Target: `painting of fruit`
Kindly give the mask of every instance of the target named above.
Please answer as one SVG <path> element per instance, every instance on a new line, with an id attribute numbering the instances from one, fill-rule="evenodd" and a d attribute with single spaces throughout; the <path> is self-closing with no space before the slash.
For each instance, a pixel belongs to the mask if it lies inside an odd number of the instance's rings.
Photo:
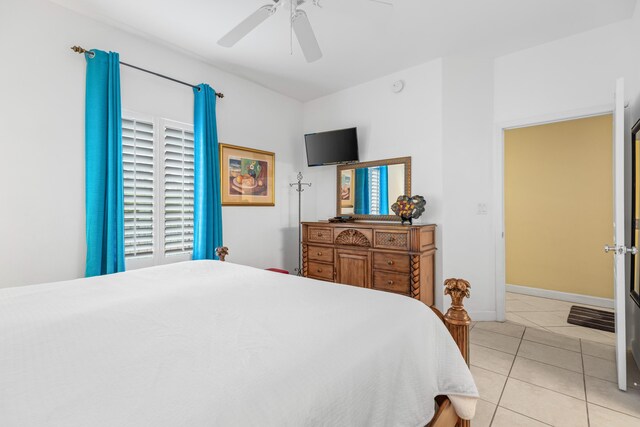
<path id="1" fill-rule="evenodd" d="M 220 152 L 222 195 L 222 205 L 273 205 L 275 201 L 274 192 L 274 180 L 275 154 L 268 152 L 241 147 L 220 144 Z"/>

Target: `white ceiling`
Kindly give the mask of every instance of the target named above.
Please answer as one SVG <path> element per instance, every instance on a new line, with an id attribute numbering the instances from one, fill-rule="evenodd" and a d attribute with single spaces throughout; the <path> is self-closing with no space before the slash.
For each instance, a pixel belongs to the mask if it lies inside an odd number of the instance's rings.
<path id="1" fill-rule="evenodd" d="M 293 55 L 290 55 L 288 18 L 285 6 L 231 49 L 218 46 L 216 41 L 243 19 L 269 0 L 53 0 L 58 3 L 125 29 L 131 28 L 155 41 L 160 41 L 193 53 L 220 68 L 302 101 L 306 101 L 443 56 L 470 51 L 479 50 L 490 55 L 498 55 L 533 46 L 631 17 L 637 0 L 384 0 L 394 2 L 393 7 L 368 0 L 321 0 L 322 8 L 313 6 L 310 0 L 304 5 L 325 57 L 314 63 L 306 63 L 295 39 Z"/>

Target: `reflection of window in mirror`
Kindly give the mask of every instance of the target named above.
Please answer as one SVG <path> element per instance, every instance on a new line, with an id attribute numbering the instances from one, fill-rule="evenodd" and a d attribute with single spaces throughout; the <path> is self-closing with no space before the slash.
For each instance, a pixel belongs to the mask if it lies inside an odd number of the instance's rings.
<path id="1" fill-rule="evenodd" d="M 393 221 L 394 217 L 391 207 L 397 200 L 399 196 L 410 193 L 410 158 L 400 158 L 395 159 L 382 160 L 338 167 L 338 215 L 371 216 L 371 220 L 378 217 Z"/>
<path id="2" fill-rule="evenodd" d="M 350 214 L 369 215 L 388 215 L 391 211 L 391 205 L 396 201 L 398 197 L 405 194 L 404 188 L 405 184 L 405 164 L 394 164 L 363 168 L 349 169 L 341 171 L 340 198 L 341 214 L 346 215 Z"/>

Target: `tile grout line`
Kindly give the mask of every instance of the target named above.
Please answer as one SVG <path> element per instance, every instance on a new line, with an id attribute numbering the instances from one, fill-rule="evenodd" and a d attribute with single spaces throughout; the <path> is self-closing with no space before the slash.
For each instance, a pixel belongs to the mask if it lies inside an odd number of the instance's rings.
<path id="1" fill-rule="evenodd" d="M 600 332 L 604 332 L 600 335 L 607 337 L 606 332 L 596 330 L 591 328 L 587 328 L 580 326 L 575 325 L 567 324 L 567 326 L 546 326 L 540 325 L 533 321 L 524 318 L 522 319 L 530 323 L 533 323 L 537 327 L 526 325 L 512 321 L 498 322 L 499 323 L 508 323 L 526 328 L 538 329 L 547 332 L 578 340 L 581 339 L 594 343 L 609 346 L 613 346 L 604 342 L 581 338 L 565 334 L 555 331 L 547 329 L 551 327 L 558 328 L 579 329 L 583 329 L 600 333 Z M 504 333 L 485 328 L 479 327 L 480 330 L 510 337 L 515 338 L 513 335 L 509 335 Z M 479 320 L 474 327 L 479 323 L 484 323 Z M 509 312 L 513 314 L 518 314 L 515 312 Z"/>
<path id="2" fill-rule="evenodd" d="M 497 405 L 496 411 L 496 413 L 498 408 L 502 408 L 506 410 L 522 416 L 534 421 L 537 423 L 538 423 L 553 427 L 552 425 L 540 420 L 534 418 L 525 414 L 523 414 L 515 410 Z"/>
<path id="3" fill-rule="evenodd" d="M 497 410 L 500 406 L 501 401 L 508 382 L 510 377 L 513 366 L 515 363 L 516 357 L 522 343 L 524 335 L 526 331 L 526 326 L 520 338 L 520 341 L 516 350 L 516 354 L 515 354 L 513 359 L 503 387 L 499 397 L 490 422 L 489 425 L 490 427 L 493 423 Z"/>
<path id="4" fill-rule="evenodd" d="M 519 338 L 517 337 L 503 333 L 480 327 L 479 326 L 479 330 L 486 332 L 494 333 L 500 335 L 509 337 L 517 339 Z M 520 326 L 524 328 L 526 327 L 524 325 L 516 324 L 515 323 L 516 326 Z M 495 322 L 498 323 L 507 323 L 505 322 Z M 491 322 L 484 322 L 487 323 L 493 323 Z M 482 322 L 477 322 L 480 323 Z"/>
<path id="5" fill-rule="evenodd" d="M 574 350 L 570 350 L 566 348 L 556 346 L 527 339 L 522 338 L 521 341 L 525 341 L 530 342 L 537 344 L 543 345 L 557 349 L 569 351 L 575 353 L 581 353 L 579 352 Z M 513 353 L 509 353 L 505 351 L 496 349 L 485 345 L 476 343 L 477 342 L 470 341 L 470 343 L 476 345 L 503 353 L 507 354 L 514 355 Z M 514 338 L 516 337 L 511 337 Z M 605 360 L 607 359 L 602 359 Z"/>
<path id="6" fill-rule="evenodd" d="M 502 407 L 501 402 L 506 389 L 506 385 L 510 378 L 543 389 L 577 400 L 583 400 L 589 427 L 590 425 L 589 402 L 587 397 L 586 384 L 586 377 L 590 376 L 586 374 L 584 356 L 584 344 L 588 342 L 607 347 L 612 347 L 605 343 L 591 340 L 562 335 L 554 331 L 550 331 L 545 328 L 541 329 L 555 335 L 562 336 L 573 340 L 577 340 L 579 345 L 579 351 L 571 350 L 542 342 L 532 341 L 524 338 L 527 328 L 532 329 L 537 329 L 533 326 L 527 326 L 520 324 L 524 329 L 519 338 L 514 336 L 497 331 L 480 327 L 478 329 L 486 332 L 517 339 L 520 341 L 515 355 L 510 353 L 481 344 L 473 343 L 474 345 L 508 355 L 513 357 L 508 373 L 494 371 L 490 367 L 476 366 L 477 368 L 505 377 L 505 382 L 496 405 L 492 414 L 490 425 L 494 423 L 497 413 L 498 408 L 502 408 L 529 419 L 546 424 L 546 423 L 508 408 Z M 555 390 L 512 377 L 512 372 L 517 357 L 534 361 L 539 364 L 553 367 L 568 372 L 582 374 L 583 384 L 584 399 L 580 399 L 574 396 Z M 581 357 L 581 364 L 582 372 L 578 372 L 558 366 L 525 357 L 519 355 L 519 350 L 521 349 L 522 341 L 529 341 L 535 344 L 545 345 L 552 348 L 570 351 L 573 353 L 580 353 Z M 619 414 L 625 416 L 640 419 L 628 413 L 596 404 L 594 405 Z M 593 355 L 587 355 L 595 359 L 610 362 L 610 359 L 604 357 Z M 593 377 L 603 381 L 612 382 L 603 378 Z M 509 323 L 518 325 L 517 322 L 509 321 Z M 494 403 L 481 399 L 490 404 Z"/>
<path id="7" fill-rule="evenodd" d="M 585 396 L 585 404 L 587 419 L 587 426 L 590 427 L 590 421 L 588 403 L 586 384 L 586 371 L 584 365 L 584 355 L 582 351 L 582 341 L 580 338 L 580 352 L 582 365 L 583 373 L 582 377 L 583 381 L 583 385 Z"/>
<path id="8" fill-rule="evenodd" d="M 488 368 L 476 365 L 475 366 L 472 362 L 471 366 L 498 375 L 502 376 L 508 378 L 506 379 L 512 378 L 524 383 L 540 388 L 560 394 L 578 400 L 584 401 L 587 399 L 581 399 L 569 394 L 543 386 L 521 379 L 516 377 L 508 376 L 503 373 L 494 371 Z M 532 361 L 537 363 L 566 371 L 570 373 L 578 374 L 582 374 L 584 378 L 586 376 L 599 380 L 616 384 L 616 383 L 611 381 L 589 375 L 587 375 L 583 372 L 579 372 L 575 371 L 551 364 L 519 355 L 515 355 L 513 364 L 515 364 L 515 359 L 519 357 L 520 358 Z M 489 403 L 493 403 L 484 399 L 480 399 Z M 604 407 L 607 409 L 612 409 L 608 408 Z"/>
<path id="9" fill-rule="evenodd" d="M 588 402 L 588 404 L 613 412 L 627 416 L 636 419 L 640 420 L 640 417 L 637 417 L 628 413 L 620 411 L 621 410 L 614 409 L 604 406 L 601 404 L 594 403 L 592 402 Z"/>
<path id="10" fill-rule="evenodd" d="M 489 350 L 496 351 L 514 357 L 514 361 L 518 357 L 536 362 L 542 364 L 574 373 L 580 374 L 584 372 L 575 371 L 559 366 L 527 357 L 521 355 L 508 353 L 488 347 L 483 346 L 478 344 L 474 344 Z M 470 365 L 499 375 L 506 376 L 504 373 L 493 370 L 489 368 L 477 365 L 471 363 Z M 600 378 L 594 377 L 595 378 L 603 381 L 607 381 Z"/>
<path id="11" fill-rule="evenodd" d="M 583 366 L 583 372 L 579 372 L 568 369 L 530 358 L 516 354 L 512 363 L 512 366 L 508 375 L 502 374 L 504 373 L 494 371 L 485 367 L 474 365 L 472 362 L 471 366 L 501 376 L 506 377 L 507 381 L 511 378 L 521 382 L 527 384 L 565 396 L 577 400 L 586 402 L 586 399 L 581 399 L 575 396 L 537 384 L 515 377 L 511 377 L 511 371 L 516 359 L 519 357 L 523 359 L 529 360 L 537 363 L 566 371 L 570 373 L 579 374 L 583 374 L 583 384 L 585 375 Z M 602 381 L 612 382 L 605 380 L 596 377 L 592 377 Z M 494 403 L 484 399 L 480 399 L 492 404 Z M 502 353 L 512 355 L 511 354 L 502 352 Z"/>
<path id="12" fill-rule="evenodd" d="M 582 401 L 587 401 L 568 394 L 542 386 L 514 377 L 508 377 L 516 380 L 523 383 L 531 385 L 535 387 L 543 389 L 558 394 L 577 400 Z"/>

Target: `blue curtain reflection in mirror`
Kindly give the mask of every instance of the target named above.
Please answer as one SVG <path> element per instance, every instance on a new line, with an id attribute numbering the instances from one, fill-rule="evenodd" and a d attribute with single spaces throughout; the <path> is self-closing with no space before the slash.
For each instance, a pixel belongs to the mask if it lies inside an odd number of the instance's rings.
<path id="1" fill-rule="evenodd" d="M 389 215 L 388 180 L 388 168 L 385 164 L 384 166 L 365 168 L 359 168 L 355 170 L 355 200 L 354 213 L 362 215 Z"/>
<path id="2" fill-rule="evenodd" d="M 359 168 L 355 170 L 355 199 L 354 214 L 370 214 L 370 196 L 371 194 L 369 186 L 369 168 Z"/>

